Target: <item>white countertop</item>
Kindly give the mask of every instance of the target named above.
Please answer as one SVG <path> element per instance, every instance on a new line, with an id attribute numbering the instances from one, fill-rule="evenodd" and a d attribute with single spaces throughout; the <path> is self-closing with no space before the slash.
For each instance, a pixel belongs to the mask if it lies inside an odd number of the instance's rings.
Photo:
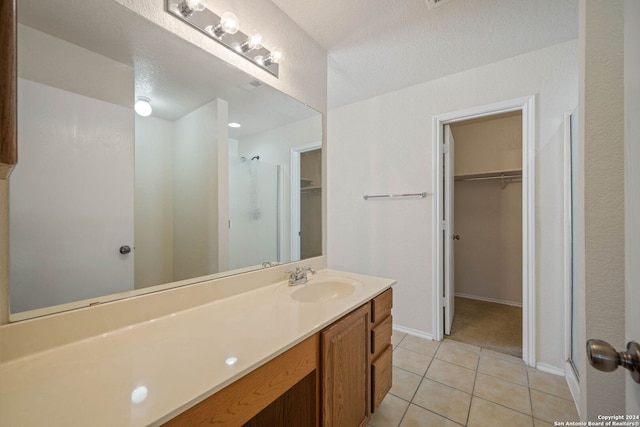
<path id="1" fill-rule="evenodd" d="M 391 286 L 396 281 L 331 270 L 321 270 L 309 282 L 331 276 L 351 278 L 359 282 L 353 294 L 342 299 L 313 303 L 302 303 L 291 298 L 290 294 L 306 284 L 288 288 L 287 282 L 281 282 L 125 328 L 25 357 L 0 364 L 0 427 L 53 426 L 155 426 L 160 425 L 310 336 Z M 232 366 L 225 363 L 230 357 L 238 359 Z"/>

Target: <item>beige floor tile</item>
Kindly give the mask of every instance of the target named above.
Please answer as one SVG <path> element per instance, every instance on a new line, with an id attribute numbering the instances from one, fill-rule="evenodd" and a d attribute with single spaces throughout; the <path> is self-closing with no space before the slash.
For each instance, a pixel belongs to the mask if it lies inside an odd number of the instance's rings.
<path id="1" fill-rule="evenodd" d="M 391 340 L 391 342 L 394 347 L 398 345 L 407 335 L 406 333 L 399 332 L 394 330 L 392 333 Z"/>
<path id="2" fill-rule="evenodd" d="M 553 425 L 544 421 L 537 419 L 534 418 L 534 427 L 553 427 Z"/>
<path id="3" fill-rule="evenodd" d="M 429 356 L 433 356 L 436 352 L 440 344 L 438 341 L 434 341 L 425 339 L 417 336 L 407 335 L 402 341 L 399 346 L 406 349 Z"/>
<path id="4" fill-rule="evenodd" d="M 512 410 L 502 406 L 474 396 L 471 406 L 467 427 L 495 427 L 499 426 L 520 427 L 533 427 L 533 421 L 532 417 Z"/>
<path id="5" fill-rule="evenodd" d="M 422 376 L 404 370 L 397 367 L 393 367 L 392 388 L 389 392 L 407 401 L 411 401 L 419 385 L 422 380 Z"/>
<path id="6" fill-rule="evenodd" d="M 459 365 L 469 369 L 477 369 L 479 358 L 479 353 L 467 349 L 459 345 L 453 344 L 449 341 L 444 341 L 439 347 L 435 356 L 438 359 Z"/>
<path id="7" fill-rule="evenodd" d="M 544 421 L 551 423 L 555 421 L 576 421 L 579 419 L 575 404 L 571 401 L 532 389 L 530 390 L 532 403 L 533 416 Z"/>
<path id="8" fill-rule="evenodd" d="M 478 372 L 473 394 L 488 401 L 499 404 L 528 415 L 532 415 L 530 395 L 527 387 L 484 374 Z"/>
<path id="9" fill-rule="evenodd" d="M 377 427 L 397 427 L 402 419 L 410 402 L 408 402 L 393 395 L 388 394 L 381 403 L 376 411 L 369 420 L 368 426 Z"/>
<path id="10" fill-rule="evenodd" d="M 425 378 L 420 385 L 412 403 L 420 406 L 433 412 L 463 425 L 467 422 L 467 416 L 471 400 L 471 395 L 437 382 Z"/>
<path id="11" fill-rule="evenodd" d="M 565 377 L 543 372 L 532 368 L 528 368 L 528 375 L 530 388 L 533 389 L 558 396 L 569 400 L 573 400 L 572 396 Z"/>
<path id="12" fill-rule="evenodd" d="M 415 405 L 411 404 L 408 409 L 399 427 L 422 427 L 426 426 L 431 427 L 460 427 L 461 425 L 441 416 Z"/>
<path id="13" fill-rule="evenodd" d="M 520 364 L 511 362 L 507 360 L 490 357 L 481 357 L 477 371 L 509 381 L 528 386 L 527 374 L 525 366 Z"/>
<path id="14" fill-rule="evenodd" d="M 412 351 L 403 348 L 398 345 L 393 352 L 393 365 L 421 376 L 424 375 L 431 362 L 432 358 L 428 356 Z"/>
<path id="15" fill-rule="evenodd" d="M 450 344 L 476 353 L 480 353 L 482 349 L 480 347 L 470 344 L 457 341 L 449 339 L 446 339 L 442 342 L 445 343 Z"/>
<path id="16" fill-rule="evenodd" d="M 515 363 L 519 364 L 524 365 L 524 361 L 520 358 L 508 354 L 497 352 L 492 350 L 486 349 L 483 348 L 481 352 L 481 357 L 491 357 L 506 360 Z"/>
<path id="17" fill-rule="evenodd" d="M 426 376 L 428 378 L 450 386 L 467 393 L 471 394 L 473 390 L 476 372 L 472 370 L 450 363 L 435 359 L 434 359 L 429 367 Z"/>

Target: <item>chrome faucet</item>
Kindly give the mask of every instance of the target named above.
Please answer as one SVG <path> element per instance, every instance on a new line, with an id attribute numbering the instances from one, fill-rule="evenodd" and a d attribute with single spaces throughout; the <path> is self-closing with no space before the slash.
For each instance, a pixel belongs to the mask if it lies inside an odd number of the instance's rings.
<path id="1" fill-rule="evenodd" d="M 295 270 L 288 270 L 284 273 L 290 274 L 289 281 L 289 286 L 293 286 L 306 283 L 309 281 L 307 275 L 309 271 L 313 274 L 317 274 L 315 270 L 309 266 L 304 266 L 302 267 L 296 267 Z"/>
<path id="2" fill-rule="evenodd" d="M 262 267 L 265 268 L 276 266 L 281 264 L 280 262 L 274 261 L 267 261 L 262 263 Z"/>

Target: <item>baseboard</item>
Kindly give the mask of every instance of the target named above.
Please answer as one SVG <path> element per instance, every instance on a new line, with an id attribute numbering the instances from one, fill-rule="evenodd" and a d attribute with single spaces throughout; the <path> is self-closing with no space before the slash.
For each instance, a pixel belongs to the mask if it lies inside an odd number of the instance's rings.
<path id="1" fill-rule="evenodd" d="M 544 372 L 560 376 L 565 376 L 565 370 L 554 366 L 543 363 L 537 363 L 535 367 L 537 369 Z"/>
<path id="2" fill-rule="evenodd" d="M 401 326 L 394 324 L 392 329 L 401 333 L 405 333 L 410 335 L 415 336 L 429 340 L 434 340 L 434 339 L 432 334 L 425 333 L 425 332 Z"/>
<path id="3" fill-rule="evenodd" d="M 507 305 L 518 307 L 522 308 L 522 302 L 502 300 L 474 295 L 458 293 L 453 294 L 458 297 L 482 301 L 502 304 Z"/>

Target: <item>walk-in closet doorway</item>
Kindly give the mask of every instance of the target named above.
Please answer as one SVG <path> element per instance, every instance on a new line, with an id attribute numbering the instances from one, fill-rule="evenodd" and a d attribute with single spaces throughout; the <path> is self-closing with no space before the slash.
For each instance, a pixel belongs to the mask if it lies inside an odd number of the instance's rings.
<path id="1" fill-rule="evenodd" d="M 458 122 L 449 125 L 455 146 L 454 154 L 453 229 L 453 250 L 454 266 L 452 291 L 455 299 L 455 311 L 451 327 L 447 334 L 450 339 L 518 357 L 522 357 L 522 113 L 517 111 Z"/>
<path id="2" fill-rule="evenodd" d="M 534 365 L 533 298 L 533 189 L 533 96 L 475 109 L 434 117 L 435 140 L 438 144 L 438 155 L 435 163 L 437 212 L 436 273 L 434 339 L 449 338 L 522 358 L 528 365 Z"/>

